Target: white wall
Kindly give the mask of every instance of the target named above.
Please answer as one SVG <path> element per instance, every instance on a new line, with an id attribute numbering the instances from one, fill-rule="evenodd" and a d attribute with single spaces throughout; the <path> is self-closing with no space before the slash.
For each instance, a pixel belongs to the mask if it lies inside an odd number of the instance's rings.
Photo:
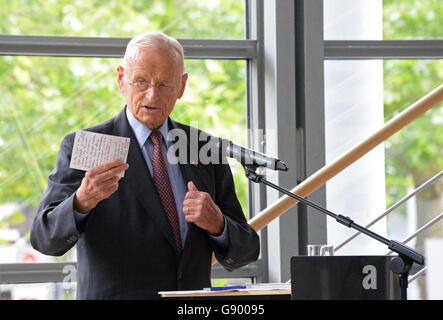
<path id="1" fill-rule="evenodd" d="M 326 163 L 329 163 L 348 150 L 377 131 L 383 124 L 383 64 L 381 60 L 347 60 L 334 61 L 326 60 L 325 65 L 325 119 L 326 141 Z M 350 217 L 357 223 L 364 226 L 385 210 L 384 146 L 380 145 L 362 158 L 330 180 L 326 185 L 327 207 L 330 211 Z M 324 40 L 382 40 L 382 0 L 324 0 Z M 388 251 L 385 246 L 366 236 L 361 235 L 335 253 L 339 255 L 347 254 L 362 255 L 383 254 Z M 329 217 L 327 223 L 328 244 L 337 245 L 356 231 L 339 224 Z M 384 218 L 370 229 L 386 237 L 386 222 Z"/>

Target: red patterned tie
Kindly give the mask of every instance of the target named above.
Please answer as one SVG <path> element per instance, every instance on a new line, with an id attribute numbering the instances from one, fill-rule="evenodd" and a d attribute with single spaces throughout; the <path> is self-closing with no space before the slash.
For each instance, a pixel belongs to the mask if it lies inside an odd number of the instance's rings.
<path id="1" fill-rule="evenodd" d="M 164 209 L 172 229 L 176 245 L 176 250 L 179 255 L 181 254 L 181 241 L 180 230 L 176 205 L 169 179 L 168 174 L 163 155 L 161 144 L 162 140 L 162 136 L 160 132 L 155 130 L 151 132 L 150 138 L 154 145 L 152 160 L 153 173 L 154 177 L 154 182 Z"/>

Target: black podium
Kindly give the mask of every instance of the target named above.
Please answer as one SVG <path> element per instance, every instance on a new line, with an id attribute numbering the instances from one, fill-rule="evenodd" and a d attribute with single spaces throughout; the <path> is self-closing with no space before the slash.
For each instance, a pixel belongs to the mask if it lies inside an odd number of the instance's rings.
<path id="1" fill-rule="evenodd" d="M 390 266 L 391 260 L 395 257 L 385 256 L 295 256 L 291 258 L 291 300 L 397 300 L 401 298 L 401 292 L 399 282 L 399 276 L 391 271 Z"/>

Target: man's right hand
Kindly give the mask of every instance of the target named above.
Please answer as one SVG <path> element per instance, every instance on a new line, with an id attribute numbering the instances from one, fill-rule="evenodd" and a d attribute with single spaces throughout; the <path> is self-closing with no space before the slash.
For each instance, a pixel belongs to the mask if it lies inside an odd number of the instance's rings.
<path id="1" fill-rule="evenodd" d="M 113 160 L 95 167 L 87 171 L 78 190 L 77 189 L 74 204 L 74 209 L 81 213 L 86 213 L 93 209 L 101 201 L 109 197 L 118 190 L 118 182 L 121 178 L 116 175 L 128 169 L 129 165 L 121 160 Z"/>

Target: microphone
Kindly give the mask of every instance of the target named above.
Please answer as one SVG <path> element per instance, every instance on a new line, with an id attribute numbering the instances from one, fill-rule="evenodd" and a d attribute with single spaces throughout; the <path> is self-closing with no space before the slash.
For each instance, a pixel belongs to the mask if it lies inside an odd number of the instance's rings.
<path id="1" fill-rule="evenodd" d="M 277 159 L 241 146 L 235 144 L 229 140 L 220 138 L 217 143 L 217 147 L 227 156 L 235 159 L 244 165 L 253 165 L 259 167 L 265 167 L 274 170 L 288 171 L 288 168 L 285 163 Z"/>

